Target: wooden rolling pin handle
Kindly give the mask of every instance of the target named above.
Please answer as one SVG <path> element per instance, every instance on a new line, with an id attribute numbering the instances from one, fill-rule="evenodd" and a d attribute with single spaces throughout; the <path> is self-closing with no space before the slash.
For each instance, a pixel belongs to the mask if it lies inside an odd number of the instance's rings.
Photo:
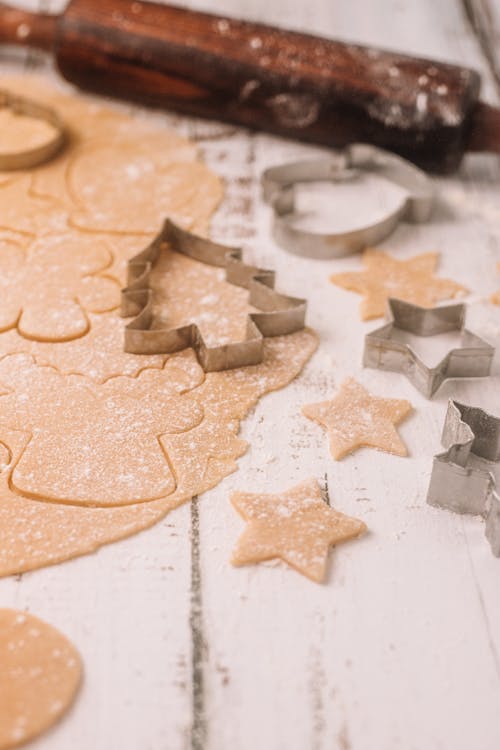
<path id="1" fill-rule="evenodd" d="M 57 24 L 57 16 L 41 13 L 33 13 L 20 9 L 11 7 L 0 2 L 0 43 L 27 46 L 49 51 L 53 50 Z"/>
<path id="2" fill-rule="evenodd" d="M 247 22 L 140 0 L 72 0 L 61 16 L 34 15 L 0 6 L 0 40 L 53 49 L 60 72 L 71 82 L 94 91 L 194 115 L 217 119 L 329 146 L 341 146 L 354 141 L 366 141 L 397 152 L 432 170 L 449 171 L 458 165 L 468 140 L 479 93 L 479 75 L 467 68 L 349 44 Z"/>

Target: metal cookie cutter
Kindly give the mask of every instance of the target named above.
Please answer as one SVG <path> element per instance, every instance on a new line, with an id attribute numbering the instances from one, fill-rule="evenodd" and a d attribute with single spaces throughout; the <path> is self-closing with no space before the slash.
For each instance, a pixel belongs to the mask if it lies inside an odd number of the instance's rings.
<path id="1" fill-rule="evenodd" d="M 432 308 L 425 308 L 401 300 L 390 298 L 388 304 L 390 322 L 365 336 L 363 366 L 399 372 L 405 375 L 416 388 L 428 398 L 432 397 L 445 380 L 452 378 L 484 377 L 489 375 L 495 349 L 481 338 L 464 328 L 466 305 L 462 303 Z M 398 339 L 397 335 L 398 331 L 405 331 L 421 336 L 430 336 L 458 330 L 461 334 L 461 346 L 449 351 L 440 363 L 434 367 L 427 367 L 407 343 Z"/>
<path id="2" fill-rule="evenodd" d="M 424 222 L 430 217 L 433 201 L 433 190 L 430 181 L 423 171 L 401 157 L 371 145 L 356 143 L 326 159 L 302 161 L 269 168 L 261 176 L 263 199 L 271 205 L 274 211 L 273 234 L 278 243 L 293 254 L 320 259 L 338 258 L 354 253 L 369 245 L 377 244 L 394 231 L 400 220 L 418 223 Z M 407 192 L 398 205 L 378 221 L 361 225 L 355 230 L 333 233 L 316 233 L 296 227 L 295 198 L 295 184 L 302 182 L 327 181 L 336 182 L 351 180 L 363 172 L 375 174 L 404 188 Z"/>
<path id="3" fill-rule="evenodd" d="M 14 152 L 3 152 L 0 147 L 0 170 L 10 171 L 33 168 L 51 159 L 62 147 L 65 141 L 65 127 L 55 110 L 31 100 L 14 95 L 8 91 L 0 89 L 0 108 L 9 108 L 14 114 L 22 115 L 47 122 L 54 128 L 54 136 L 41 145 Z"/>
<path id="4" fill-rule="evenodd" d="M 290 334 L 305 327 L 306 300 L 283 295 L 274 290 L 275 274 L 271 271 L 248 265 L 243 262 L 241 249 L 224 246 L 185 231 L 167 219 L 160 232 L 147 248 L 132 258 L 128 264 L 128 285 L 122 290 L 121 311 L 122 317 L 136 316 L 125 328 L 125 351 L 138 354 L 171 353 L 190 347 L 194 349 L 201 365 L 205 371 L 217 371 L 261 363 L 263 356 L 263 338 Z M 210 347 L 206 345 L 198 328 L 194 323 L 175 328 L 153 328 L 153 295 L 150 285 L 150 278 L 153 267 L 165 243 L 174 250 L 209 265 L 225 268 L 227 282 L 250 290 L 248 303 L 263 312 L 248 314 L 245 341 Z"/>
<path id="5" fill-rule="evenodd" d="M 486 469 L 478 469 L 470 465 L 471 454 L 491 462 L 500 462 L 500 418 L 491 415 L 479 408 L 466 405 L 450 399 L 445 420 L 441 444 L 448 450 L 434 457 L 432 472 L 427 497 L 428 504 L 464 514 L 480 515 L 486 519 L 485 533 L 494 555 L 500 558 L 500 499 L 496 491 L 495 476 Z"/>

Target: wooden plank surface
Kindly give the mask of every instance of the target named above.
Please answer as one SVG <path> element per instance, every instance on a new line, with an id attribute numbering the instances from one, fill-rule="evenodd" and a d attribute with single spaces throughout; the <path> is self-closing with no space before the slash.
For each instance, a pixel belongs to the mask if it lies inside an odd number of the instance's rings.
<path id="1" fill-rule="evenodd" d="M 320 150 L 216 124 L 165 118 L 197 140 L 209 165 L 226 179 L 228 196 L 213 224 L 213 235 L 225 241 L 249 243 L 254 260 L 277 269 L 280 288 L 309 298 L 309 320 L 321 336 L 321 348 L 301 377 L 285 390 L 265 397 L 245 423 L 241 435 L 252 444 L 237 472 L 190 506 L 180 508 L 151 530 L 71 563 L 0 582 L 0 606 L 26 608 L 62 629 L 82 651 L 86 670 L 85 687 L 73 711 L 60 726 L 32 746 L 38 750 L 182 750 L 310 750 L 496 750 L 500 745 L 500 561 L 491 556 L 481 520 L 460 517 L 427 507 L 425 497 L 433 452 L 437 452 L 447 399 L 453 396 L 500 413 L 499 375 L 486 382 L 446 384 L 431 403 L 423 399 L 402 376 L 361 369 L 363 335 L 376 326 L 358 321 L 358 297 L 328 284 L 329 273 L 361 266 L 357 258 L 317 263 L 290 256 L 273 244 L 269 233 L 270 211 L 259 201 L 258 176 L 266 166 Z M 369 4 L 360 0 L 316 0 L 310 3 L 260 0 L 195 0 L 191 6 L 469 64 L 483 73 L 485 98 L 496 102 L 496 87 L 486 59 L 459 2 L 384 0 Z M 441 272 L 472 289 L 469 325 L 493 343 L 500 344 L 500 311 L 485 300 L 500 284 L 494 268 L 500 257 L 500 210 L 498 206 L 498 159 L 490 156 L 469 156 L 458 176 L 436 180 L 440 198 L 432 221 L 426 226 L 403 226 L 383 245 L 401 258 L 433 249 L 441 251 Z M 227 560 L 243 524 L 227 502 L 231 489 L 276 492 L 310 475 L 327 485 L 332 506 L 367 521 L 369 536 L 333 552 L 328 583 L 318 587 L 283 566 L 272 564 L 233 570 Z M 328 397 L 347 375 L 353 375 L 377 394 L 410 399 L 416 412 L 400 429 L 412 455 L 406 460 L 362 449 L 340 463 L 330 459 L 323 431 L 300 416 L 300 405 Z M 316 203 L 332 223 L 347 223 L 363 212 L 368 218 L 396 198 L 394 192 L 367 179 L 364 191 L 352 186 L 301 195 L 305 205 Z"/>

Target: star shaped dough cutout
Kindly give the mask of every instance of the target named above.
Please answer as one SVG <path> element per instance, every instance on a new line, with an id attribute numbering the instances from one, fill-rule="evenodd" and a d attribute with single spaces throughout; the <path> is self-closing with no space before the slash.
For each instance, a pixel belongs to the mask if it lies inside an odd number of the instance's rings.
<path id="1" fill-rule="evenodd" d="M 361 447 L 369 447 L 402 456 L 407 456 L 407 449 L 395 428 L 412 410 L 412 405 L 406 400 L 380 398 L 372 395 L 356 381 L 352 377 L 343 383 L 338 393 L 332 400 L 303 406 L 302 413 L 308 418 L 318 423 L 327 429 L 331 454 L 336 461 Z"/>
<path id="2" fill-rule="evenodd" d="M 361 320 L 367 320 L 383 316 L 385 311 L 388 298 L 393 297 L 425 307 L 431 307 L 440 301 L 456 297 L 469 292 L 466 288 L 451 280 L 438 278 L 434 275 L 438 259 L 438 253 L 432 252 L 418 255 L 406 260 L 398 260 L 384 252 L 369 248 L 363 254 L 363 263 L 365 267 L 364 271 L 333 274 L 329 280 L 336 285 L 364 296 L 360 306 Z"/>
<path id="3" fill-rule="evenodd" d="M 325 578 L 329 547 L 357 537 L 366 532 L 366 525 L 360 520 L 348 516 L 329 507 L 323 500 L 320 487 L 315 479 L 308 479 L 285 492 L 277 494 L 270 494 L 234 492 L 231 496 L 231 503 L 248 524 L 236 545 L 231 559 L 232 565 L 239 566 L 279 558 L 303 575 L 316 582 L 323 582 Z"/>

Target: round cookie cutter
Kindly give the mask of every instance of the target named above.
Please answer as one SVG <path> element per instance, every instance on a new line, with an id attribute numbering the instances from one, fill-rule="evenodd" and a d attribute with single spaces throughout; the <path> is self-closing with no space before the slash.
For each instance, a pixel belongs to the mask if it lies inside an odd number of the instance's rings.
<path id="1" fill-rule="evenodd" d="M 39 103 L 13 94 L 6 90 L 0 89 L 0 108 L 9 108 L 14 114 L 22 115 L 46 122 L 54 128 L 54 136 L 41 145 L 13 152 L 2 152 L 0 146 L 0 171 L 12 171 L 33 168 L 49 160 L 58 153 L 64 144 L 66 137 L 64 124 L 54 109 Z"/>
<path id="2" fill-rule="evenodd" d="M 424 172 L 408 161 L 382 149 L 362 143 L 355 143 L 325 159 L 306 160 L 272 167 L 264 171 L 261 179 L 263 199 L 273 207 L 273 236 L 280 245 L 293 254 L 320 259 L 339 258 L 356 252 L 369 245 L 376 244 L 392 233 L 401 220 L 416 223 L 427 222 L 432 209 L 434 196 L 431 182 Z M 339 182 L 354 179 L 363 173 L 374 174 L 405 189 L 406 193 L 396 207 L 375 222 L 363 224 L 353 230 L 338 232 L 315 232 L 299 228 L 296 224 L 295 201 L 295 183 L 320 181 Z"/>

